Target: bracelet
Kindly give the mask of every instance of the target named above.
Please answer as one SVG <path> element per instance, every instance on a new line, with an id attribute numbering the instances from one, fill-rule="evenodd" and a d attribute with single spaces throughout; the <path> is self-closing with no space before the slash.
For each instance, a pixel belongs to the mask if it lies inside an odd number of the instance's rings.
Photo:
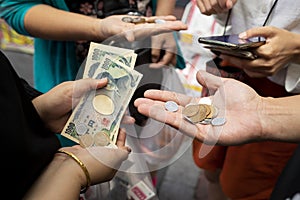
<path id="1" fill-rule="evenodd" d="M 83 162 L 76 157 L 73 153 L 60 149 L 56 151 L 58 152 L 56 153 L 62 153 L 68 155 L 70 157 L 79 164 L 79 165 L 85 174 L 87 181 L 87 182 L 86 186 L 82 189 L 81 189 L 80 193 L 85 193 L 90 186 L 91 184 L 91 179 L 88 171 L 86 167 Z"/>

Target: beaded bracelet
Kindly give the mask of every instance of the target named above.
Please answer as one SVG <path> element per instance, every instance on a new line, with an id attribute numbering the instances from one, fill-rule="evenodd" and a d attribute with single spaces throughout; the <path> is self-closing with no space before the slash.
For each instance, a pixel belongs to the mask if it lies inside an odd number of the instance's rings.
<path id="1" fill-rule="evenodd" d="M 82 189 L 81 189 L 80 193 L 85 193 L 90 186 L 91 184 L 91 179 L 88 171 L 86 167 L 83 162 L 76 157 L 73 153 L 60 149 L 56 151 L 58 152 L 56 153 L 62 153 L 68 155 L 70 157 L 79 164 L 79 165 L 85 174 L 87 181 L 87 182 L 86 186 Z"/>

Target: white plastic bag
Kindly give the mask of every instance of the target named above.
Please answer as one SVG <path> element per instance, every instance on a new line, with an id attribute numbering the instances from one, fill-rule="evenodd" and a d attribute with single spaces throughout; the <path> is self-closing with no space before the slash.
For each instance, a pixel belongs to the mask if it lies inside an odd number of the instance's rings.
<path id="1" fill-rule="evenodd" d="M 145 154 L 145 158 L 148 163 L 151 171 L 160 169 L 167 166 L 176 160 L 185 151 L 180 151 L 182 145 L 185 140 L 189 136 L 186 136 L 179 131 L 170 126 L 160 122 L 154 120 L 149 118 L 145 126 L 141 130 L 139 134 L 140 148 Z M 174 67 L 169 67 L 167 68 L 163 68 L 162 73 L 163 73 L 162 86 L 161 90 L 167 90 L 185 94 L 185 90 L 179 77 Z"/>

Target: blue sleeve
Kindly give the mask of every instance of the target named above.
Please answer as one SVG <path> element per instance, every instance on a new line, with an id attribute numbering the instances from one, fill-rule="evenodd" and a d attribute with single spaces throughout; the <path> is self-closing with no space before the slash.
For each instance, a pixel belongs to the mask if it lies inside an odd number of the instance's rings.
<path id="1" fill-rule="evenodd" d="M 34 6 L 40 4 L 42 4 L 42 0 L 0 0 L 0 17 L 4 19 L 11 27 L 19 33 L 25 35 L 29 35 L 24 26 L 24 17 L 27 11 Z"/>

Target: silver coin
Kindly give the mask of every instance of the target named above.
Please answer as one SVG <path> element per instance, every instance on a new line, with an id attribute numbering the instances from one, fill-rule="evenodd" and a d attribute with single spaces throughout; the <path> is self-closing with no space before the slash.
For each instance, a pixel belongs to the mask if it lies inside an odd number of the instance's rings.
<path id="1" fill-rule="evenodd" d="M 189 117 L 185 116 L 184 117 L 183 115 L 184 119 L 193 124 L 195 124 Z"/>
<path id="2" fill-rule="evenodd" d="M 202 121 L 198 123 L 205 125 L 211 124 L 211 121 L 213 120 L 209 119 L 205 119 Z"/>
<path id="3" fill-rule="evenodd" d="M 76 127 L 76 131 L 78 135 L 84 135 L 87 131 L 88 129 L 86 125 L 82 123 L 83 124 L 77 124 Z"/>
<path id="4" fill-rule="evenodd" d="M 122 21 L 128 23 L 132 23 L 133 22 L 133 18 L 131 17 L 124 17 L 123 16 Z"/>
<path id="5" fill-rule="evenodd" d="M 170 111 L 171 112 L 176 112 L 178 109 L 179 108 L 177 103 L 173 101 L 167 101 L 166 103 L 165 101 L 165 106 L 166 110 Z"/>
<path id="6" fill-rule="evenodd" d="M 211 124 L 214 126 L 220 126 L 225 124 L 226 123 L 226 119 L 223 117 L 216 117 L 218 118 L 214 118 L 211 120 Z"/>
<path id="7" fill-rule="evenodd" d="M 155 19 L 154 23 L 155 22 L 157 24 L 162 24 L 166 23 L 166 21 L 162 19 Z"/>

